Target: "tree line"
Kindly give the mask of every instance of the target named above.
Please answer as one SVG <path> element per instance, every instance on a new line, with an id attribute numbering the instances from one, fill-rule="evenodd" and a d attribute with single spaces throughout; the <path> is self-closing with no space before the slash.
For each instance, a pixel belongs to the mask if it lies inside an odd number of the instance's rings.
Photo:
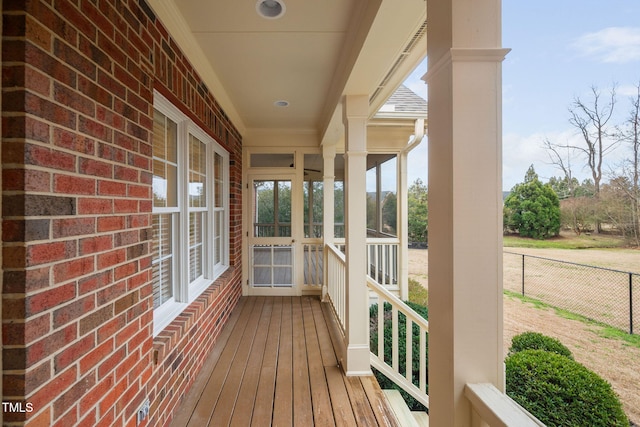
<path id="1" fill-rule="evenodd" d="M 615 85 L 605 95 L 593 86 L 588 99 L 575 98 L 569 107 L 569 122 L 579 135 L 577 142 L 564 142 L 545 140 L 544 145 L 552 164 L 561 172 L 560 176 L 550 178 L 547 184 L 541 184 L 532 166 L 528 172 L 523 184 L 516 185 L 505 202 L 504 220 L 505 230 L 527 234 L 533 213 L 524 204 L 523 211 L 518 211 L 516 200 L 520 201 L 529 196 L 540 196 L 543 187 L 547 198 L 554 199 L 547 193 L 552 189 L 557 198 L 558 220 L 551 205 L 556 205 L 555 201 L 549 204 L 541 198 L 537 205 L 529 200 L 530 206 L 547 206 L 549 210 L 542 210 L 532 237 L 543 238 L 558 234 L 554 227 L 569 229 L 579 235 L 585 232 L 601 233 L 606 232 L 622 235 L 632 244 L 640 247 L 640 83 L 634 95 L 629 98 L 627 115 L 620 121 L 616 122 L 618 103 Z M 589 177 L 581 182 L 573 175 L 577 168 L 588 171 Z M 538 193 L 532 192 L 530 187 L 538 187 Z"/>

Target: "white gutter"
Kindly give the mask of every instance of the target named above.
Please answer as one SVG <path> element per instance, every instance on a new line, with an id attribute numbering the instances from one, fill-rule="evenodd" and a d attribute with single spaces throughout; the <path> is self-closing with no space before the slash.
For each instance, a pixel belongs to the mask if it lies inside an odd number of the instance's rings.
<path id="1" fill-rule="evenodd" d="M 402 150 L 402 154 L 406 154 L 418 145 L 422 140 L 425 134 L 424 129 L 424 119 L 417 119 L 415 122 L 414 134 L 408 143 L 406 147 Z"/>

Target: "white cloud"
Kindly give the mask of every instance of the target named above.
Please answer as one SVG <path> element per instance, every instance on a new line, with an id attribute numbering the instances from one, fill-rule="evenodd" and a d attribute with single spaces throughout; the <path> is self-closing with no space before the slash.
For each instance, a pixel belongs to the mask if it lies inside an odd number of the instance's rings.
<path id="1" fill-rule="evenodd" d="M 596 32 L 584 34 L 576 39 L 572 45 L 578 51 L 581 56 L 591 57 L 598 61 L 609 63 L 627 63 L 636 61 L 640 61 L 640 28 L 636 27 L 609 27 Z"/>
<path id="2" fill-rule="evenodd" d="M 424 137 L 420 144 L 411 151 L 409 152 L 408 159 L 408 184 L 411 185 L 417 178 L 421 179 L 423 183 L 428 183 L 428 144 L 427 139 L 429 138 Z"/>
<path id="3" fill-rule="evenodd" d="M 561 145 L 580 145 L 580 136 L 572 129 L 565 130 L 548 133 L 536 133 L 525 136 L 513 133 L 503 135 L 503 190 L 510 190 L 515 184 L 523 182 L 525 174 L 531 163 L 542 182 L 546 182 L 551 176 L 562 176 L 562 171 L 552 163 L 547 151 L 543 146 L 545 139 Z M 577 153 L 573 154 L 572 165 L 573 175 L 580 180 L 587 177 L 587 172 L 582 166 L 583 162 Z"/>
<path id="4" fill-rule="evenodd" d="M 616 88 L 616 94 L 626 97 L 631 97 L 635 98 L 638 94 L 638 89 L 637 85 L 624 85 Z"/>
<path id="5" fill-rule="evenodd" d="M 503 139 L 502 188 L 506 191 L 510 190 L 515 184 L 523 182 L 527 170 L 532 163 L 541 181 L 546 182 L 553 176 L 558 177 L 563 176 L 563 172 L 551 162 L 549 155 L 543 144 L 546 139 L 559 145 L 582 146 L 584 142 L 574 128 L 565 129 L 545 133 L 539 132 L 528 135 L 513 133 L 504 134 Z M 426 137 L 415 149 L 410 152 L 408 159 L 408 184 L 412 183 L 419 177 L 424 183 L 428 182 L 428 145 Z M 592 177 L 586 165 L 586 160 L 582 154 L 574 150 L 571 154 L 571 167 L 573 176 L 580 181 Z M 624 147 L 619 147 L 607 155 L 603 172 L 607 173 L 621 163 L 622 159 L 628 154 Z"/>

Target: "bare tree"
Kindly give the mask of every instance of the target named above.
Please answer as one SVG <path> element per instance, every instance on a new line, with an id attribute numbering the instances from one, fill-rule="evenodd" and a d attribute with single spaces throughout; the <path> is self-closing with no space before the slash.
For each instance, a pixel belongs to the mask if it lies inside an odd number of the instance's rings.
<path id="1" fill-rule="evenodd" d="M 542 145 L 546 149 L 550 159 L 550 163 L 562 171 L 568 192 L 561 191 L 564 194 L 557 194 L 561 200 L 560 206 L 561 208 L 561 221 L 563 225 L 569 226 L 576 235 L 580 235 L 586 225 L 583 217 L 584 203 L 582 203 L 575 198 L 577 180 L 574 179 L 571 165 L 573 149 L 567 145 L 560 145 L 552 142 L 546 137 Z"/>
<path id="2" fill-rule="evenodd" d="M 631 226 L 633 238 L 636 245 L 640 246 L 640 82 L 636 87 L 637 91 L 635 95 L 630 99 L 632 107 L 629 115 L 624 124 L 624 128 L 622 132 L 622 140 L 631 148 L 631 158 L 625 161 L 623 168 L 624 174 L 630 182 L 627 192 L 631 203 L 631 210 L 632 222 Z"/>
<path id="3" fill-rule="evenodd" d="M 569 109 L 571 116 L 569 121 L 580 133 L 582 137 L 582 144 L 574 146 L 568 146 L 583 154 L 587 160 L 587 164 L 595 185 L 595 198 L 599 201 L 604 156 L 618 145 L 619 139 L 615 138 L 615 133 L 610 130 L 609 123 L 613 115 L 616 98 L 615 84 L 611 90 L 607 99 L 603 101 L 601 93 L 596 87 L 591 87 L 592 99 L 587 103 L 577 96 Z M 600 222 L 596 221 L 595 233 L 600 231 Z"/>
<path id="4" fill-rule="evenodd" d="M 560 198 L 575 197 L 575 188 L 573 174 L 571 164 L 572 157 L 571 154 L 572 148 L 567 145 L 560 145 L 552 142 L 547 138 L 544 139 L 543 146 L 547 151 L 550 159 L 550 163 L 561 170 L 567 183 L 569 194 L 565 195 L 559 195 Z M 564 150 L 566 150 L 566 156 L 560 153 Z"/>

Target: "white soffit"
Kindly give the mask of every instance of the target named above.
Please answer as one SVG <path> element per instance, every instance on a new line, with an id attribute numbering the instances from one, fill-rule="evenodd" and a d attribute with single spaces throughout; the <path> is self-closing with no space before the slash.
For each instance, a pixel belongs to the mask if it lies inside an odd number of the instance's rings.
<path id="1" fill-rule="evenodd" d="M 426 6 L 425 0 L 403 0 L 400 5 L 397 0 L 283 0 L 287 11 L 278 19 L 265 19 L 256 12 L 256 2 L 252 0 L 233 1 L 223 0 L 148 0 L 172 36 L 185 52 L 228 115 L 242 132 L 263 130 L 313 132 L 319 135 L 334 135 L 335 131 L 325 134 L 331 117 L 338 126 L 341 114 L 335 114 L 344 93 L 371 95 L 391 69 L 415 31 L 424 21 Z M 286 108 L 278 107 L 273 103 L 284 100 L 290 103 Z"/>

